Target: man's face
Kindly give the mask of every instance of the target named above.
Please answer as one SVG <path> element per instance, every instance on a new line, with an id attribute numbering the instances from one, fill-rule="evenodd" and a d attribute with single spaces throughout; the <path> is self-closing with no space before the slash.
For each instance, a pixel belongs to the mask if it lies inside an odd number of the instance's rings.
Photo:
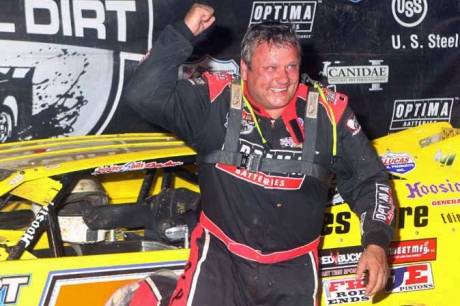
<path id="1" fill-rule="evenodd" d="M 293 97 L 297 89 L 299 81 L 299 62 L 297 49 L 291 46 L 280 47 L 263 43 L 256 46 L 252 57 L 251 70 L 243 60 L 240 66 L 242 79 L 246 82 L 246 86 L 251 98 L 268 112 L 272 118 L 276 118 L 280 116 Z"/>

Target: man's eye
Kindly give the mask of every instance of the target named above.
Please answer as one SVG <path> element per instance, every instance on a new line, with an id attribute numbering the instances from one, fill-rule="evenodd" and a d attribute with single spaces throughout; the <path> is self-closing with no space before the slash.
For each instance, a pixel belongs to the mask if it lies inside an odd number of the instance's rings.
<path id="1" fill-rule="evenodd" d="M 272 66 L 270 66 L 266 68 L 268 69 L 266 70 L 272 71 L 276 70 L 276 67 Z"/>

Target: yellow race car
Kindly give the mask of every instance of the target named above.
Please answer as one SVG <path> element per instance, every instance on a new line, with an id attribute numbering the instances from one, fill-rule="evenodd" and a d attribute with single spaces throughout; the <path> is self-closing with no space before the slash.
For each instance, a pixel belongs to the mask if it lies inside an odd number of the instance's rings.
<path id="1" fill-rule="evenodd" d="M 173 135 L 164 133 L 83 136 L 0 144 L 0 305 L 45 305 L 49 306 L 92 305 L 127 305 L 130 292 L 139 281 L 154 274 L 167 272 L 173 278 L 180 274 L 188 255 L 188 238 L 199 211 L 199 195 L 195 165 L 195 152 Z M 397 209 L 396 232 L 388 257 L 391 273 L 385 290 L 370 298 L 364 295 L 364 282 L 355 280 L 356 265 L 361 254 L 359 221 L 331 186 L 331 202 L 325 214 L 319 257 L 320 263 L 321 305 L 345 304 L 403 306 L 425 306 L 456 305 L 455 282 L 460 280 L 459 256 L 455 248 L 460 241 L 460 167 L 456 155 L 460 150 L 459 132 L 447 123 L 433 123 L 413 128 L 372 141 L 374 146 L 391 175 Z"/>

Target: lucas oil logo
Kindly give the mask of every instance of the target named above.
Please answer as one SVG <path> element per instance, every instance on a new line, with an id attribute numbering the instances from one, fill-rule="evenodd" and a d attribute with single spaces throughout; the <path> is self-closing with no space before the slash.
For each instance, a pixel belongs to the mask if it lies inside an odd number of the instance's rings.
<path id="1" fill-rule="evenodd" d="M 316 11 L 317 1 L 254 1 L 251 14 L 250 26 L 256 24 L 267 21 L 291 22 L 294 26 L 296 31 L 301 39 L 310 38 L 313 27 Z"/>
<path id="2" fill-rule="evenodd" d="M 415 169 L 416 165 L 414 160 L 409 153 L 400 153 L 388 152 L 380 156 L 383 163 L 387 169 L 390 173 L 399 174 L 405 174 Z"/>
<path id="3" fill-rule="evenodd" d="M 0 90 L 7 94 L 0 97 L 0 104 L 6 105 L 4 113 L 7 118 L 7 134 L 12 136 L 4 141 L 102 133 L 112 118 L 120 100 L 125 70 L 125 63 L 130 60 L 137 62 L 141 56 L 151 45 L 153 22 L 152 0 L 95 0 L 91 1 L 79 0 L 42 0 L 38 1 L 24 0 L 21 5 L 8 5 L 3 2 L 0 11 Z M 28 74 L 21 78 L 13 78 L 12 73 L 19 69 L 28 69 Z M 136 36 L 140 32 L 146 32 L 146 40 L 140 40 Z"/>

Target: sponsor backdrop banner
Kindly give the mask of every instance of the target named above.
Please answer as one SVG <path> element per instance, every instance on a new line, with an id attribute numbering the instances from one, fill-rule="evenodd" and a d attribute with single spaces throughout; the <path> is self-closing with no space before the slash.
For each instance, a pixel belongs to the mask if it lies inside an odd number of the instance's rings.
<path id="1" fill-rule="evenodd" d="M 205 0 L 200 2 L 214 7 L 217 21 L 210 29 L 194 40 L 195 52 L 178 70 L 178 76 L 183 79 L 204 71 L 239 73 L 240 42 L 248 26 L 267 20 L 293 23 L 301 39 L 304 53 L 301 71 L 336 91 L 349 95 L 349 102 L 368 137 L 372 139 L 429 122 L 449 122 L 455 127 L 460 128 L 460 0 L 386 0 L 382 1 L 360 0 L 256 1 L 241 0 L 227 1 Z M 127 104 L 123 96 L 123 89 L 139 62 L 166 24 L 181 20 L 194 1 L 190 0 L 1 0 L 0 17 L 0 142 L 80 135 L 162 131 L 159 127 L 142 120 Z M 328 206 L 322 233 L 324 238 L 319 255 L 321 305 L 345 304 L 403 306 L 457 305 L 455 301 L 449 302 L 459 279 L 458 269 L 446 263 L 458 262 L 458 251 L 452 248 L 451 241 L 459 241 L 456 227 L 460 222 L 460 182 L 446 177 L 437 178 L 439 171 L 434 171 L 413 184 L 404 180 L 394 180 L 395 189 L 400 191 L 396 214 L 396 234 L 389 251 L 390 276 L 383 292 L 372 298 L 364 295 L 365 281 L 355 279 L 357 264 L 362 253 L 359 229 L 360 219 L 345 205 Z M 20 290 L 28 291 L 32 268 L 26 265 L 0 276 L 0 305 L 15 304 Z M 381 158 L 390 171 L 405 176 L 418 166 L 407 150 L 414 137 L 404 143 L 404 150 L 384 153 Z M 450 167 L 456 155 L 443 147 L 436 155 L 435 161 Z M 40 290 L 22 295 L 36 298 Z M 385 209 L 385 205 L 379 205 L 376 216 Z M 427 178 L 434 179 L 435 184 L 426 183 Z M 426 145 L 436 138 L 425 138 Z M 424 158 L 418 158 L 419 166 L 423 164 Z"/>
<path id="2" fill-rule="evenodd" d="M 261 1 L 223 1 L 209 0 L 201 2 L 214 7 L 217 20 L 214 26 L 195 41 L 196 48 L 188 63 L 179 68 L 179 76 L 184 78 L 206 70 L 238 73 L 240 42 L 247 27 L 265 20 L 292 21 L 301 38 L 304 50 L 302 71 L 338 91 L 349 95 L 350 103 L 369 138 L 375 138 L 427 122 L 448 121 L 455 127 L 460 127 L 459 94 L 460 72 L 459 65 L 460 1 L 394 0 L 379 1 L 361 0 Z M 194 1 L 178 0 L 3 0 L 0 15 L 0 142 L 59 136 L 146 131 L 157 131 L 161 129 L 140 119 L 126 103 L 123 97 L 123 86 L 132 74 L 139 60 L 147 51 L 166 24 L 181 20 Z"/>

